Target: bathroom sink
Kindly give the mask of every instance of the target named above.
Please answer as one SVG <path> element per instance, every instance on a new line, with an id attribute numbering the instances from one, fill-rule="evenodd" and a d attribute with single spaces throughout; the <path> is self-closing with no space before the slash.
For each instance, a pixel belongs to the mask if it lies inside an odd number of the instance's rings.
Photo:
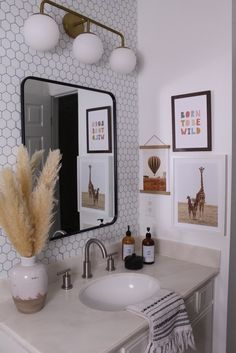
<path id="1" fill-rule="evenodd" d="M 79 297 L 82 303 L 91 308 L 99 310 L 110 311 L 117 311 L 124 310 L 127 305 L 140 302 L 156 294 L 160 288 L 160 284 L 158 280 L 148 275 L 132 273 L 125 273 L 121 274 L 112 274 L 95 280 L 81 290 L 79 294 Z"/>

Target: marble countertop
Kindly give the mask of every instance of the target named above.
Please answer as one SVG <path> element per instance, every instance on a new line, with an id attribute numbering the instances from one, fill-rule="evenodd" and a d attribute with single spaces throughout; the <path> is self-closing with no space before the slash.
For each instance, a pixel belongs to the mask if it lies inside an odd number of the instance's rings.
<path id="1" fill-rule="evenodd" d="M 81 288 L 89 283 L 92 279 L 82 279 L 80 274 L 72 275 L 73 289 L 68 291 L 61 290 L 61 279 L 49 285 L 49 291 L 46 305 L 44 309 L 37 313 L 29 315 L 22 314 L 17 311 L 10 296 L 6 281 L 0 281 L 1 300 L 0 305 L 0 325 L 6 330 L 11 333 L 32 353 L 109 353 L 115 352 L 122 344 L 136 334 L 145 330 L 148 326 L 147 321 L 131 313 L 124 311 L 120 311 L 112 312 L 95 310 L 87 307 L 80 302 L 78 295 Z M 147 265 L 141 270 L 136 272 L 151 275 L 159 280 L 162 288 L 174 290 L 179 293 L 185 298 L 201 285 L 218 273 L 218 268 L 204 266 L 162 256 L 159 257 L 154 265 Z M 101 276 L 108 276 L 113 275 L 105 270 L 105 262 L 93 269 L 94 279 Z M 112 273 L 131 272 L 124 268 L 123 262 L 119 261 L 116 271 Z"/>

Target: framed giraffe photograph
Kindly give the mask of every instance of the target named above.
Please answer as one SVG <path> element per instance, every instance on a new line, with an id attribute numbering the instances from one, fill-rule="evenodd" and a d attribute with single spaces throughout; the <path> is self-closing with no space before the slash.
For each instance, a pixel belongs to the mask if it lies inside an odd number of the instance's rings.
<path id="1" fill-rule="evenodd" d="M 98 156 L 94 157 L 86 156 L 78 157 L 77 167 L 78 171 L 78 211 L 81 212 L 93 213 L 97 218 L 104 217 L 110 217 L 113 212 L 113 196 L 110 190 L 113 190 L 113 180 L 112 176 L 113 160 L 112 156 Z"/>
<path id="2" fill-rule="evenodd" d="M 172 117 L 172 129 L 173 151 L 176 152 L 201 151 L 211 151 L 212 149 L 211 115 L 211 90 L 178 95 L 171 97 Z"/>
<path id="3" fill-rule="evenodd" d="M 226 155 L 212 155 L 210 156 L 203 156 L 184 158 L 186 157 L 174 157 L 173 160 L 173 211 L 174 225 L 176 226 L 206 230 L 217 232 L 225 234 L 226 186 Z"/>

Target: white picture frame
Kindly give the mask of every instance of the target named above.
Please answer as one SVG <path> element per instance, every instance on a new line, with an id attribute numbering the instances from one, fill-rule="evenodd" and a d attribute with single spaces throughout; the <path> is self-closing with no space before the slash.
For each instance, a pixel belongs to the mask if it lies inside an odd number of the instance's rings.
<path id="1" fill-rule="evenodd" d="M 226 155 L 210 155 L 212 156 L 186 157 L 173 157 L 173 207 L 173 220 L 174 226 L 202 230 L 212 231 L 223 235 L 225 234 L 226 202 L 226 172 L 227 160 Z M 201 167 L 205 169 L 200 170 Z"/>
<path id="2" fill-rule="evenodd" d="M 113 188 L 114 181 L 113 180 L 113 171 L 112 173 L 113 165 L 113 156 L 78 156 L 77 160 L 78 176 L 78 212 L 86 212 L 96 214 L 98 218 L 101 217 L 111 217 L 114 213 L 114 196 L 111 191 L 115 188 Z M 89 183 L 94 188 L 95 194 L 89 192 Z"/>

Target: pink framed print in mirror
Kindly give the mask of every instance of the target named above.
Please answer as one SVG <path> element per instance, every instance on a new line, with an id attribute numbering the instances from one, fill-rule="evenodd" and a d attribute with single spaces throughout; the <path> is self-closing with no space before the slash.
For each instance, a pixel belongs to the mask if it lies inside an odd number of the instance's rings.
<path id="1" fill-rule="evenodd" d="M 86 110 L 86 117 L 87 139 L 87 153 L 112 153 L 111 118 L 111 106 L 102 106 L 104 107 L 99 107 Z"/>

